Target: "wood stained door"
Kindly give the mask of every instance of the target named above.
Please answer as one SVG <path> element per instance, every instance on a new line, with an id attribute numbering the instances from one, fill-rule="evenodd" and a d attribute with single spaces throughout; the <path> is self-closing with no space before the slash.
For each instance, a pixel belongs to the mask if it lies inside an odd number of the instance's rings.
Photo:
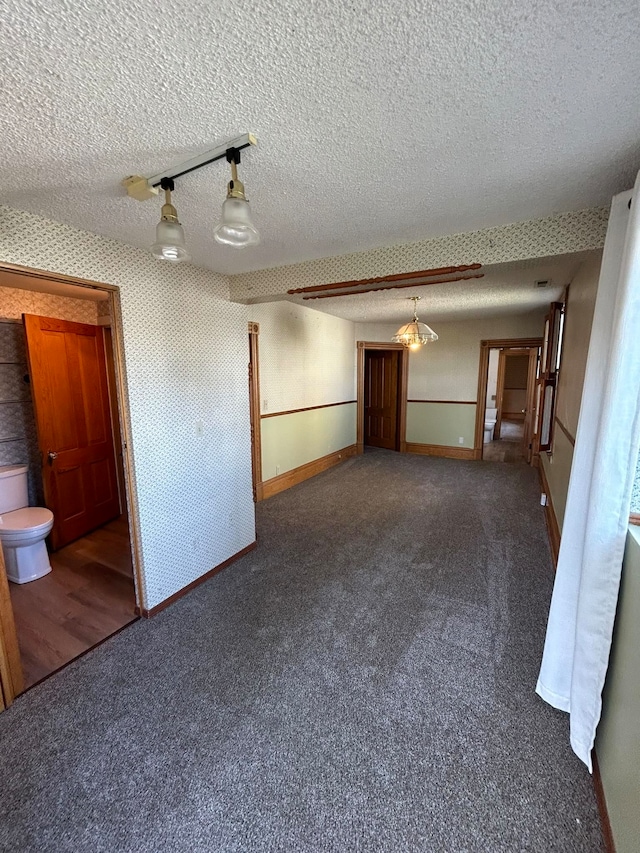
<path id="1" fill-rule="evenodd" d="M 101 327 L 24 314 L 32 391 L 42 463 L 43 483 L 46 503 L 55 516 L 50 542 L 55 550 L 118 516 L 120 512 L 114 446 L 112 434 L 103 331 Z"/>
<path id="2" fill-rule="evenodd" d="M 365 355 L 364 423 L 364 445 L 397 450 L 399 354 L 397 350 L 366 350 Z"/>

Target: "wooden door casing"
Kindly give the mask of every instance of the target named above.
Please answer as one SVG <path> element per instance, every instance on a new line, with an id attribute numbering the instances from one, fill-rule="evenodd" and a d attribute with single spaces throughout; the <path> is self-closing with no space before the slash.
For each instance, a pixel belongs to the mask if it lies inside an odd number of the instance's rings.
<path id="1" fill-rule="evenodd" d="M 399 353 L 395 350 L 366 350 L 365 355 L 365 376 L 364 415 L 365 419 L 364 444 L 392 450 L 397 450 L 398 420 L 398 381 Z"/>
<path id="2" fill-rule="evenodd" d="M 55 550 L 118 516 L 120 511 L 103 331 L 101 327 L 32 315 L 23 315 L 26 331 L 32 391 L 42 463 L 43 484 L 46 503 L 55 516 L 50 542 Z"/>

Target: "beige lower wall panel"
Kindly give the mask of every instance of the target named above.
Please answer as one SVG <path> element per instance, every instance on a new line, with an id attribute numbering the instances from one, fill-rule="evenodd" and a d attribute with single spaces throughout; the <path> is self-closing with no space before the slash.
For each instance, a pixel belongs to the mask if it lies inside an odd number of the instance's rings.
<path id="1" fill-rule="evenodd" d="M 356 403 L 349 403 L 344 405 L 321 408 L 261 419 L 262 471 L 262 480 L 265 481 L 319 458 L 356 443 Z"/>
<path id="2" fill-rule="evenodd" d="M 628 536 L 612 652 L 603 699 L 603 712 L 597 735 L 596 748 L 605 796 L 617 853 L 637 853 L 640 836 L 640 670 L 638 664 L 638 650 L 640 646 L 640 528 L 630 528 Z"/>
<path id="3" fill-rule="evenodd" d="M 553 453 L 550 455 L 544 452 L 540 454 L 540 463 L 543 467 L 548 483 L 554 510 L 560 531 L 562 531 L 573 455 L 573 446 L 563 432 L 556 426 L 554 436 Z"/>
<path id="4" fill-rule="evenodd" d="M 407 442 L 425 444 L 473 448 L 476 411 L 476 404 L 450 402 L 444 403 L 413 403 L 409 402 L 407 408 Z M 460 437 L 464 439 L 463 443 L 458 442 Z"/>

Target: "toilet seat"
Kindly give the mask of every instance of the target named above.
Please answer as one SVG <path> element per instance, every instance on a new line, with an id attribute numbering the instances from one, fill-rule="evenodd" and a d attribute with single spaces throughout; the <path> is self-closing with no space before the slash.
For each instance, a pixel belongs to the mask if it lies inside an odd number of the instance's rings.
<path id="1" fill-rule="evenodd" d="M 5 513 L 0 514 L 0 538 L 5 534 L 24 534 L 29 533 L 36 534 L 43 531 L 53 523 L 53 513 L 48 509 L 41 507 L 25 507 L 20 509 Z"/>

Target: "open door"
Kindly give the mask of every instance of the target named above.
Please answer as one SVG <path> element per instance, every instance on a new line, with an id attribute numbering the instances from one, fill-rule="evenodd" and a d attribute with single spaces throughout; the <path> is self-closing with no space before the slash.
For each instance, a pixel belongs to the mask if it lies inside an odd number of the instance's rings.
<path id="1" fill-rule="evenodd" d="M 364 424 L 364 445 L 397 450 L 398 420 L 399 356 L 398 350 L 366 350 L 365 357 Z"/>
<path id="2" fill-rule="evenodd" d="M 32 391 L 42 463 L 43 484 L 46 504 L 55 516 L 50 542 L 55 550 L 119 516 L 120 512 L 114 445 L 112 434 L 103 328 L 96 326 L 25 314 L 24 319 L 26 333 Z"/>

